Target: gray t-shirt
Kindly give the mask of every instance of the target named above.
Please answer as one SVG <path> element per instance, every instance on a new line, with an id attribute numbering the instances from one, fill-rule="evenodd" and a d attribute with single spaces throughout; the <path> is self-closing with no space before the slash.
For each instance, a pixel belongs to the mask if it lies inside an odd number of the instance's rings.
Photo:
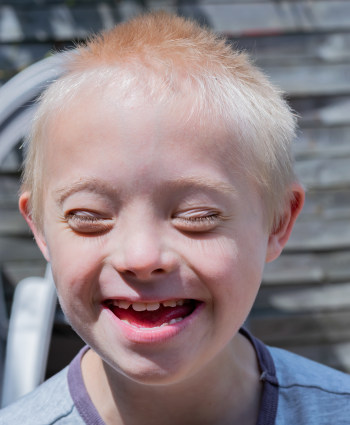
<path id="1" fill-rule="evenodd" d="M 288 425 L 292 424 L 303 425 L 350 425 L 350 376 L 283 350 L 267 347 L 242 328 L 241 333 L 247 337 L 255 347 L 261 370 L 261 379 L 264 385 L 260 411 L 257 425 Z M 84 385 L 80 366 L 81 358 L 89 347 L 85 347 L 75 358 L 69 366 L 43 384 L 31 393 L 10 406 L 0 411 L 0 425 L 105 425 L 91 401 Z"/>

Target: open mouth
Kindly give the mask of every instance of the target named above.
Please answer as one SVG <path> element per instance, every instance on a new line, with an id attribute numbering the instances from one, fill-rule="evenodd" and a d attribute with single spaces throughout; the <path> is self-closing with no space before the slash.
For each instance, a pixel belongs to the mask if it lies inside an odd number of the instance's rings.
<path id="1" fill-rule="evenodd" d="M 193 299 L 182 299 L 178 300 L 168 300 L 161 302 L 134 302 L 132 303 L 126 300 L 105 300 L 104 305 L 113 312 L 113 314 L 123 321 L 137 328 L 154 328 L 172 325 L 181 321 L 192 314 L 201 302 Z"/>

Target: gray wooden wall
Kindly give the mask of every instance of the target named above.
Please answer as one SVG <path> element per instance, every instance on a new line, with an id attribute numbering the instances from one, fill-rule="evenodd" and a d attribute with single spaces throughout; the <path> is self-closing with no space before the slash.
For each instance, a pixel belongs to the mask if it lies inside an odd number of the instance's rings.
<path id="1" fill-rule="evenodd" d="M 259 66 L 265 70 L 272 80 L 283 88 L 291 105 L 299 115 L 300 132 L 294 148 L 297 173 L 308 190 L 306 205 L 283 256 L 266 268 L 263 285 L 249 320 L 250 329 L 267 343 L 284 347 L 346 371 L 350 371 L 350 35 L 350 1 L 295 0 L 285 1 L 254 0 L 142 1 L 46 0 L 0 0 L 0 84 L 25 67 L 49 54 L 52 49 L 61 49 L 95 31 L 111 27 L 114 23 L 147 9 L 165 9 L 196 18 L 225 34 L 242 48 L 250 52 Z M 10 300 L 13 286 L 23 277 L 43 273 L 44 263 L 16 208 L 21 151 L 16 150 L 9 155 L 0 172 L 0 265 L 8 302 Z M 53 350 L 67 361 L 79 344 L 72 336 L 58 314 Z"/>

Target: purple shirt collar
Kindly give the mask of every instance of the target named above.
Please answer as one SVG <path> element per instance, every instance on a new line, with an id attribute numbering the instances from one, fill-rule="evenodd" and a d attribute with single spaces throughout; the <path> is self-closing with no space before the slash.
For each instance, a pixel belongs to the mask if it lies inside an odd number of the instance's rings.
<path id="1" fill-rule="evenodd" d="M 278 401 L 278 383 L 274 363 L 272 358 L 266 346 L 259 340 L 250 334 L 246 329 L 242 328 L 239 332 L 248 339 L 252 344 L 256 352 L 261 372 L 260 380 L 263 382 L 263 391 L 257 425 L 274 425 L 277 411 Z M 82 375 L 81 366 L 81 360 L 83 356 L 90 347 L 84 346 L 70 364 L 68 372 L 68 383 L 71 396 L 80 415 L 87 425 L 105 425 L 105 424 L 91 400 L 85 386 Z"/>

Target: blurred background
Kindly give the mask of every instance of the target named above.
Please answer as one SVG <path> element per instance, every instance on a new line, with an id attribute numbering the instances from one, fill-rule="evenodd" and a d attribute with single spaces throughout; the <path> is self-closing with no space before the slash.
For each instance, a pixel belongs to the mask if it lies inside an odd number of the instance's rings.
<path id="1" fill-rule="evenodd" d="M 297 173 L 307 189 L 307 201 L 293 235 L 280 259 L 267 266 L 261 291 L 246 325 L 267 344 L 283 347 L 350 373 L 350 1 L 294 0 L 287 1 L 267 0 L 116 1 L 108 0 L 0 0 L 0 84 L 2 85 L 23 69 L 57 51 L 73 46 L 76 41 L 84 40 L 90 33 L 110 28 L 116 23 L 148 10 L 163 9 L 193 18 L 227 36 L 238 47 L 249 52 L 255 61 L 286 94 L 286 98 L 299 117 L 300 130 L 294 146 Z M 14 148 L 9 149 L 0 164 L 0 351 L 0 361 L 6 342 L 7 328 L 15 286 L 26 276 L 44 276 L 45 263 L 17 209 L 17 196 L 23 151 L 20 139 Z M 61 311 L 57 307 L 47 370 L 48 377 L 66 365 L 83 344 L 65 321 Z M 28 105 L 24 99 L 23 104 L 0 124 L 0 148 L 19 126 L 21 113 Z M 7 102 L 3 95 L 0 99 L 0 105 Z"/>

